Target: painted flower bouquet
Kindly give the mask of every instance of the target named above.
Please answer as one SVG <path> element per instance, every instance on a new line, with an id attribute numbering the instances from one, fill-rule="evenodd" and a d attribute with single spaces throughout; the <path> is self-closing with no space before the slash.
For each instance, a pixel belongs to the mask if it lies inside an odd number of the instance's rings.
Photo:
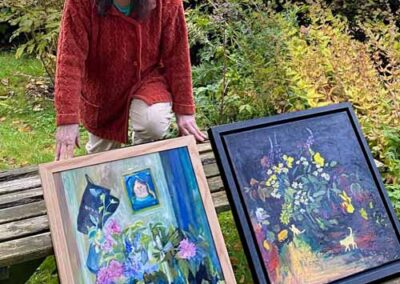
<path id="1" fill-rule="evenodd" d="M 298 152 L 294 154 L 282 153 L 280 146 L 270 140 L 270 151 L 259 160 L 262 171 L 258 178 L 252 178 L 249 182 L 249 186 L 244 188 L 245 193 L 248 197 L 246 201 L 251 213 L 252 223 L 255 229 L 259 244 L 264 248 L 263 254 L 268 265 L 274 267 L 274 259 L 278 259 L 281 253 L 288 250 L 289 245 L 302 246 L 315 253 L 323 253 L 327 256 L 338 255 L 346 253 L 358 253 L 364 256 L 374 255 L 374 248 L 363 250 L 356 250 L 360 248 L 366 248 L 372 243 L 373 239 L 370 235 L 366 236 L 361 232 L 373 232 L 377 234 L 388 225 L 382 218 L 380 205 L 374 203 L 371 193 L 362 182 L 358 173 L 352 169 L 348 169 L 334 160 L 328 160 L 321 152 L 314 150 L 314 136 L 311 130 L 307 129 L 310 134 L 306 142 L 298 146 Z"/>
<path id="2" fill-rule="evenodd" d="M 92 221 L 84 223 L 92 225 L 86 229 L 89 242 L 89 249 L 86 264 L 88 268 L 96 277 L 96 283 L 100 284 L 129 283 L 135 284 L 146 283 L 219 283 L 216 270 L 214 271 L 207 257 L 208 245 L 202 232 L 198 232 L 191 228 L 187 231 L 160 223 L 149 223 L 137 222 L 124 228 L 114 218 L 110 218 L 116 210 L 116 200 L 107 196 L 108 193 L 104 191 L 99 194 L 100 203 L 95 203 L 97 207 L 86 211 L 89 215 L 85 218 Z M 96 187 L 92 183 L 90 187 Z"/>

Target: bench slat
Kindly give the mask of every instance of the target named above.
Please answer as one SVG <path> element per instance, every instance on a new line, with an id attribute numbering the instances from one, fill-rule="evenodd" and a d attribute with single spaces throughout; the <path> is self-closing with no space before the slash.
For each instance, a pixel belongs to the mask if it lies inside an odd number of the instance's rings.
<path id="1" fill-rule="evenodd" d="M 6 242 L 0 244 L 0 267 L 3 267 L 17 264 L 32 260 L 41 258 L 53 254 L 52 244 L 50 234 L 50 232 L 44 233 L 19 239 Z"/>
<path id="2" fill-rule="evenodd" d="M 32 188 L 41 186 L 41 181 L 39 175 L 34 175 L 36 176 L 25 177 L 20 179 L 12 180 L 0 183 L 0 195 L 14 192 Z"/>
<path id="3" fill-rule="evenodd" d="M 44 200 L 40 200 L 42 201 L 39 201 L 24 205 L 2 209 L 0 209 L 0 224 L 8 223 L 17 221 L 33 217 L 41 216 L 46 214 L 46 208 Z"/>
<path id="4" fill-rule="evenodd" d="M 31 203 L 43 199 L 43 191 L 41 187 L 37 187 L 39 188 L 34 188 L 19 192 L 10 193 L 10 194 L 1 195 L 0 198 L 0 209 Z"/>
<path id="5" fill-rule="evenodd" d="M 47 215 L 36 217 L 0 225 L 0 242 L 4 242 L 8 240 L 15 239 L 22 237 L 31 235 L 43 232 L 49 229 L 48 219 Z"/>
<path id="6" fill-rule="evenodd" d="M 19 178 L 30 175 L 37 175 L 38 173 L 38 166 L 28 166 L 26 167 L 20 168 L 4 171 L 0 171 L 0 182 L 6 181 Z"/>

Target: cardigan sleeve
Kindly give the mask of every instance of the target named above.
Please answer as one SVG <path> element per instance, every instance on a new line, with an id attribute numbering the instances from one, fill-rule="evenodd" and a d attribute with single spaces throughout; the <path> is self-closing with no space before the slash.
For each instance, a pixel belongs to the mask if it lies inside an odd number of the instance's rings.
<path id="1" fill-rule="evenodd" d="M 79 123 L 79 103 L 86 58 L 89 47 L 89 41 L 88 30 L 90 26 L 90 0 L 66 0 L 61 24 L 58 45 L 55 84 L 55 96 L 56 122 L 57 126 L 67 124 L 72 124 Z"/>
<path id="2" fill-rule="evenodd" d="M 195 113 L 195 108 L 192 87 L 192 80 L 189 45 L 188 40 L 188 35 L 183 4 L 182 0 L 171 0 L 166 2 L 163 14 L 163 26 L 161 47 L 162 61 L 166 71 L 166 79 L 171 90 L 173 105 L 173 111 L 177 114 L 183 114 L 190 115 Z"/>

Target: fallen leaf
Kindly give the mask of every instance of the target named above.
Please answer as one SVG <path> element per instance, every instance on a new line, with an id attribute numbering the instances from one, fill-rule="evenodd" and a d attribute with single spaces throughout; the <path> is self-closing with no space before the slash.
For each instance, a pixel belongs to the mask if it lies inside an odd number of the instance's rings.
<path id="1" fill-rule="evenodd" d="M 6 117 L 0 117 L 0 122 L 4 122 L 6 119 Z"/>
<path id="2" fill-rule="evenodd" d="M 38 112 L 43 110 L 42 106 L 39 104 L 38 104 L 34 106 L 33 109 L 34 112 Z"/>
<path id="3" fill-rule="evenodd" d="M 3 79 L 1 79 L 1 83 L 5 86 L 8 86 L 9 84 L 9 79 L 5 78 Z"/>
<path id="4" fill-rule="evenodd" d="M 242 275 L 239 281 L 239 283 L 245 283 L 245 277 L 246 276 Z"/>

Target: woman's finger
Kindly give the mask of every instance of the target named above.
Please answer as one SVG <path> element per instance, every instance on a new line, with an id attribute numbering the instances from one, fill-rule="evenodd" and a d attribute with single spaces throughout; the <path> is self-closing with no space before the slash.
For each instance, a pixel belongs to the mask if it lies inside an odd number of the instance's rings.
<path id="1" fill-rule="evenodd" d="M 55 155 L 55 161 L 58 161 L 60 158 L 60 153 L 61 147 L 60 143 L 57 142 L 56 146 Z"/>
<path id="2" fill-rule="evenodd" d="M 61 143 L 60 150 L 60 156 L 59 160 L 66 160 L 67 158 L 67 144 L 63 143 Z"/>
<path id="3" fill-rule="evenodd" d="M 191 134 L 195 136 L 193 137 L 195 137 L 197 141 L 202 142 L 204 142 L 204 139 L 201 134 L 199 130 L 192 124 L 188 124 L 187 128 L 190 133 Z"/>
<path id="4" fill-rule="evenodd" d="M 74 144 L 67 144 L 66 149 L 67 147 L 67 159 L 73 158 L 74 156 Z"/>
<path id="5" fill-rule="evenodd" d="M 207 140 L 208 138 L 198 127 L 196 123 L 193 123 L 194 128 L 195 128 L 198 133 L 203 139 L 203 140 Z"/>
<path id="6" fill-rule="evenodd" d="M 179 129 L 181 137 L 182 136 L 186 136 L 190 135 L 190 133 L 185 127 L 181 126 Z"/>

